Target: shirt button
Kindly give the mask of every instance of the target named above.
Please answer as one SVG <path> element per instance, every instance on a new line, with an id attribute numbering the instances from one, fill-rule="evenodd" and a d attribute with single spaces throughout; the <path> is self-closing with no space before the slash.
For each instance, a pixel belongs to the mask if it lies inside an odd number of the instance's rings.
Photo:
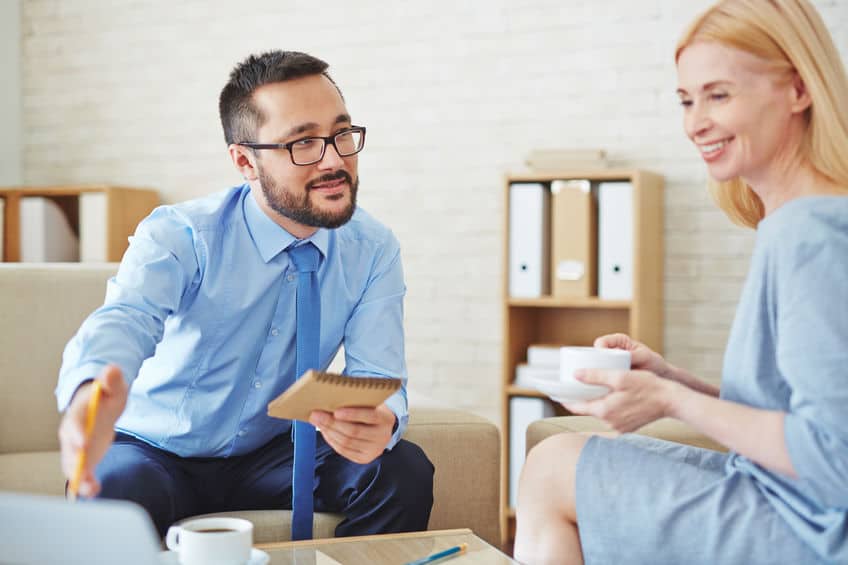
<path id="1" fill-rule="evenodd" d="M 254 382 L 254 388 L 258 389 L 262 387 L 262 382 L 257 380 L 257 381 Z"/>
<path id="2" fill-rule="evenodd" d="M 295 277 L 293 274 L 289 274 L 288 276 L 287 274 L 286 280 L 290 282 L 294 281 Z"/>
<path id="3" fill-rule="evenodd" d="M 244 437 L 247 433 L 247 431 L 243 429 L 236 434 L 240 437 Z"/>
<path id="4" fill-rule="evenodd" d="M 277 328 L 272 328 L 270 333 L 271 333 L 272 336 L 276 336 L 280 333 L 279 332 Z"/>

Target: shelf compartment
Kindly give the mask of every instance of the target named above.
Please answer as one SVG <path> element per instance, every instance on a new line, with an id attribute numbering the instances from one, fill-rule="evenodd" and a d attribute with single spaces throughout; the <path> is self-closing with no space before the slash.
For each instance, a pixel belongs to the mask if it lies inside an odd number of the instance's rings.
<path id="1" fill-rule="evenodd" d="M 545 399 L 549 397 L 540 391 L 533 389 L 518 386 L 514 385 L 508 385 L 506 388 L 506 394 L 512 397 L 513 396 L 539 398 Z"/>
<path id="2" fill-rule="evenodd" d="M 514 368 L 518 363 L 526 362 L 526 354 L 528 346 L 536 343 L 559 344 L 575 346 L 591 346 L 596 338 L 605 334 L 626 331 L 630 323 L 630 311 L 627 307 L 613 308 L 566 307 L 553 309 L 534 306 L 509 306 L 506 310 L 505 328 L 509 335 L 505 343 L 507 357 L 505 366 Z M 509 381 L 515 376 L 511 375 Z"/>
<path id="3" fill-rule="evenodd" d="M 0 262 L 19 262 L 21 258 L 21 200 L 32 197 L 46 198 L 56 204 L 67 219 L 73 235 L 80 239 L 80 249 L 85 248 L 94 252 L 94 258 L 87 260 L 115 262 L 120 261 L 127 248 L 129 236 L 133 234 L 138 223 L 159 204 L 158 194 L 153 190 L 147 189 L 101 185 L 81 185 L 77 186 L 13 187 L 0 187 L 0 195 L 2 215 L 0 225 L 3 232 L 0 236 Z M 82 214 L 80 200 L 91 194 L 102 195 L 101 207 L 81 225 Z"/>
<path id="4" fill-rule="evenodd" d="M 629 309 L 632 303 L 629 301 L 606 300 L 595 297 L 566 297 L 545 296 L 536 298 L 508 298 L 506 302 L 509 306 L 524 307 L 549 308 L 585 308 L 608 309 Z"/>

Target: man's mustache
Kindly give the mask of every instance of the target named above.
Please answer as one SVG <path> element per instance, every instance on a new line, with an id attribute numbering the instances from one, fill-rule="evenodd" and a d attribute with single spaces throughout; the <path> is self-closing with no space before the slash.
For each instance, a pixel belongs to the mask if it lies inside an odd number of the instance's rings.
<path id="1" fill-rule="evenodd" d="M 346 180 L 352 187 L 352 178 L 345 170 L 340 170 L 335 173 L 330 173 L 322 176 L 316 179 L 314 179 L 306 183 L 305 188 L 310 191 L 315 185 L 338 180 Z"/>

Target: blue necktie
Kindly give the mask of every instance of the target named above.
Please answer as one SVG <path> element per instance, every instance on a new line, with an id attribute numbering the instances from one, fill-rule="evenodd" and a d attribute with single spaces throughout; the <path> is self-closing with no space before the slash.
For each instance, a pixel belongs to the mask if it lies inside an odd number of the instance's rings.
<path id="1" fill-rule="evenodd" d="M 298 282 L 296 300 L 296 379 L 309 369 L 318 369 L 320 336 L 320 299 L 316 272 L 319 264 L 319 251 L 312 243 L 309 242 L 289 250 L 289 255 L 298 273 Z M 314 503 L 313 499 L 316 434 L 315 428 L 307 422 L 293 421 L 294 448 L 292 516 L 291 540 L 312 539 Z"/>

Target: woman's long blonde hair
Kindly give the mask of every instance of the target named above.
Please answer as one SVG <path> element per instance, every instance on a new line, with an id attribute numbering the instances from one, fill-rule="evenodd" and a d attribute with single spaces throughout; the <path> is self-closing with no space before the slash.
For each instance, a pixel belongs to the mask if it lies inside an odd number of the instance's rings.
<path id="1" fill-rule="evenodd" d="M 769 62 L 778 71 L 790 74 L 796 71 L 804 83 L 812 102 L 805 115 L 807 125 L 799 150 L 801 159 L 825 178 L 848 190 L 848 76 L 834 43 L 818 12 L 807 0 L 721 0 L 694 21 L 677 44 L 675 55 L 676 62 L 685 48 L 698 41 L 713 41 L 750 53 Z M 740 178 L 722 182 L 711 181 L 710 189 L 718 204 L 733 221 L 744 226 L 755 227 L 764 216 L 764 208 L 759 196 Z"/>

